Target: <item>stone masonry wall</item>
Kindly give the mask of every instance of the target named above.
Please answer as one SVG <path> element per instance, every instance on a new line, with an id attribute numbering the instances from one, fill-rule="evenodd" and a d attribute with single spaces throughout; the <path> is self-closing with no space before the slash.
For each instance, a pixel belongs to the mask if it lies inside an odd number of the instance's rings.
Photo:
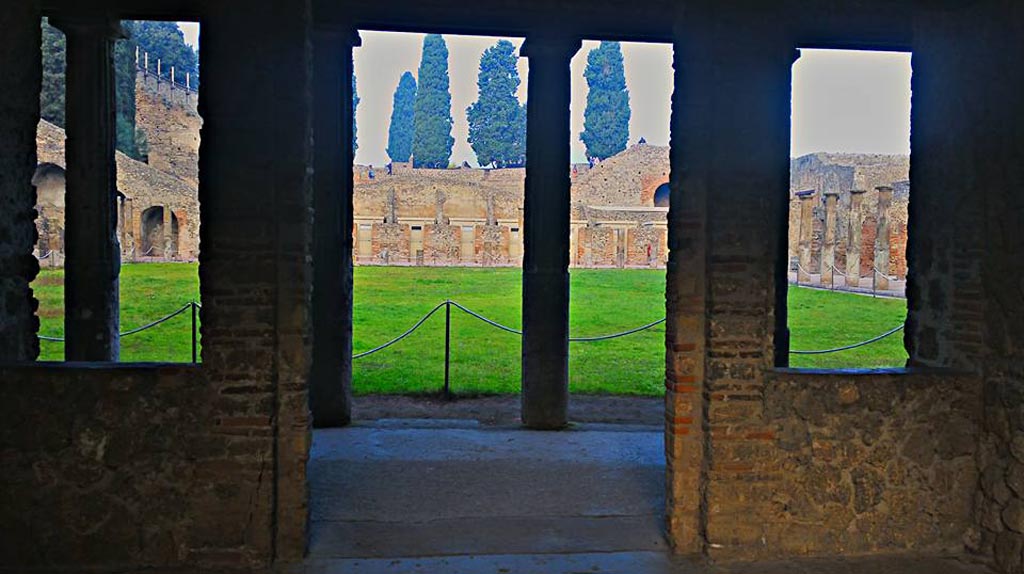
<path id="1" fill-rule="evenodd" d="M 5 423 L 0 430 L 0 451 L 5 470 L 0 479 L 0 520 L 5 526 L 0 545 L 4 566 L 19 565 L 50 569 L 87 570 L 93 567 L 161 567 L 194 560 L 205 546 L 219 540 L 226 544 L 242 544 L 247 540 L 245 529 L 253 526 L 250 514 L 260 509 L 252 503 L 254 495 L 266 486 L 257 473 L 238 472 L 230 486 L 217 480 L 228 467 L 220 461 L 223 457 L 265 468 L 267 454 L 259 445 L 264 439 L 246 432 L 244 419 L 218 416 L 218 398 L 198 369 L 190 367 L 128 367 L 77 369 L 55 366 L 0 369 L 0 377 L 6 388 L 0 411 Z"/>
<path id="2" fill-rule="evenodd" d="M 3 7 L 0 14 L 0 66 L 4 71 L 5 83 L 22 89 L 6 89 L 0 99 L 0 214 L 0 342 L 0 361 L 31 361 L 39 354 L 38 341 L 34 335 L 39 325 L 35 312 L 38 306 L 29 285 L 39 271 L 39 264 L 32 252 L 36 239 L 35 214 L 36 194 L 31 181 L 37 164 L 35 146 L 25 144 L 33 141 L 40 112 L 38 95 L 41 81 L 39 8 L 36 2 L 26 1 Z"/>
<path id="3" fill-rule="evenodd" d="M 767 521 L 748 524 L 768 552 L 790 555 L 888 553 L 903 551 L 957 553 L 961 548 L 972 514 L 972 492 L 977 476 L 974 461 L 982 405 L 981 386 L 977 377 L 934 374 L 876 373 L 869 382 L 854 374 L 780 373 L 769 376 L 765 391 L 765 416 L 770 428 L 764 435 L 765 447 L 775 452 L 773 459 L 748 463 L 739 455 L 726 464 L 747 465 L 751 473 L 779 477 L 770 499 L 758 501 L 766 507 Z M 743 408 L 733 407 L 733 415 L 743 416 Z"/>
<path id="4" fill-rule="evenodd" d="M 122 231 L 120 238 L 123 261 L 130 262 L 145 258 L 144 252 L 141 248 L 143 237 L 139 228 L 143 212 L 152 207 L 161 207 L 176 214 L 179 225 L 177 259 L 191 261 L 197 257 L 199 248 L 199 203 L 195 185 L 118 152 L 116 152 L 118 190 L 124 197 L 122 201 L 128 209 L 119 213 L 119 227 Z M 36 136 L 39 162 L 65 167 L 64 150 L 66 136 L 64 130 L 46 121 L 39 121 Z M 63 200 L 64 184 L 62 174 L 59 184 L 52 194 L 40 198 L 38 205 L 39 216 L 36 223 L 41 229 L 49 229 L 52 236 L 56 230 L 63 230 L 64 219 Z M 63 243 L 58 248 L 63 257 Z"/>
<path id="5" fill-rule="evenodd" d="M 948 153 L 967 144 L 973 153 L 941 167 L 914 166 L 914 180 L 948 187 L 943 204 L 931 203 L 911 218 L 912 233 L 921 230 L 935 235 L 911 261 L 911 270 L 925 274 L 912 290 L 911 317 L 926 337 L 912 342 L 919 347 L 910 356 L 924 362 L 939 362 L 979 371 L 984 381 L 984 432 L 976 461 L 981 478 L 976 492 L 974 526 L 968 537 L 968 547 L 993 560 L 997 571 L 1012 574 L 1024 572 L 1024 320 L 1024 291 L 1020 275 L 1024 240 L 1024 199 L 1019 192 L 1024 183 L 1024 124 L 1019 113 L 1019 95 L 1024 88 L 1024 72 L 1014 63 L 1016 57 L 993 48 L 1009 41 L 1018 43 L 1024 32 L 1024 8 L 1017 2 L 999 0 L 974 10 L 956 9 L 932 10 L 919 23 L 919 33 L 928 40 L 915 55 L 915 91 L 939 95 L 925 107 L 915 106 L 921 123 L 912 128 L 929 153 Z M 952 140 L 927 124 L 948 117 L 945 129 L 966 136 Z M 955 88 L 964 85 L 986 85 L 984 97 L 978 98 Z M 942 40 L 951 37 L 969 38 L 955 48 Z"/>
<path id="6" fill-rule="evenodd" d="M 194 188 L 198 186 L 198 169 L 199 137 L 202 120 L 195 105 L 199 95 L 191 94 L 186 98 L 184 90 L 179 89 L 172 92 L 168 81 L 158 82 L 155 75 L 147 75 L 140 71 L 136 75 L 136 127 L 145 133 L 149 148 L 148 161 L 149 165 L 189 183 Z"/>
<path id="7" fill-rule="evenodd" d="M 399 234 L 394 230 L 378 237 L 371 256 L 357 259 L 360 264 L 408 264 L 443 265 L 520 265 L 522 255 L 512 256 L 512 227 L 521 227 L 525 169 L 413 169 L 407 163 L 393 164 L 390 176 L 385 166 L 372 166 L 355 166 L 354 212 L 356 219 L 364 223 L 388 220 L 388 224 L 423 225 L 424 253 L 422 260 L 407 251 L 408 244 L 397 241 L 388 234 Z M 633 145 L 621 153 L 594 166 L 575 166 L 571 191 L 574 220 L 586 220 L 592 224 L 633 226 L 654 223 L 664 235 L 665 209 L 653 207 L 653 191 L 668 180 L 668 148 L 664 146 Z M 618 266 L 614 240 L 610 245 L 606 236 L 613 230 L 580 235 L 583 242 L 595 238 L 600 242 L 592 246 L 577 245 L 577 253 L 587 249 L 593 256 L 575 259 L 576 266 Z M 446 231 L 447 223 L 460 229 L 463 225 L 475 227 L 474 252 L 470 257 L 464 256 L 460 236 Z M 630 247 L 627 240 L 625 265 L 647 267 L 646 244 Z M 665 264 L 662 258 L 655 258 L 655 267 Z"/>

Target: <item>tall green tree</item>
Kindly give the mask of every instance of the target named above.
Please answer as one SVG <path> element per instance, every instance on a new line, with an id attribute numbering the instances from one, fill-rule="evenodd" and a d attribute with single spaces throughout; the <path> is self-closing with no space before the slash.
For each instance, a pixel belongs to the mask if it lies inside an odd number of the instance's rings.
<path id="1" fill-rule="evenodd" d="M 156 59 L 161 60 L 161 69 L 163 77 L 169 77 L 171 66 L 175 68 L 176 80 L 184 83 L 186 73 L 190 74 L 191 86 L 196 89 L 199 85 L 199 68 L 198 55 L 194 49 L 185 42 L 184 35 L 176 22 L 164 21 L 135 21 L 130 23 L 133 27 L 133 38 L 143 52 L 149 52 L 150 70 L 155 73 Z"/>
<path id="2" fill-rule="evenodd" d="M 517 100 L 516 93 L 521 83 L 516 66 L 515 46 L 509 40 L 500 40 L 482 54 L 478 74 L 478 100 L 466 109 L 469 128 L 469 141 L 481 166 L 518 167 L 525 165 L 526 141 L 526 108 Z"/>
<path id="3" fill-rule="evenodd" d="M 442 36 L 436 33 L 425 36 L 420 66 L 418 73 L 419 82 L 414 103 L 414 122 L 413 157 L 414 167 L 443 168 L 448 167 L 454 140 L 451 134 L 452 126 L 450 85 L 448 70 L 448 50 Z"/>
<path id="4" fill-rule="evenodd" d="M 412 155 L 414 127 L 414 106 L 417 90 L 416 80 L 410 72 L 406 70 L 401 77 L 393 96 L 393 108 L 390 120 L 388 136 L 387 154 L 392 161 L 401 162 L 407 162 Z"/>
<path id="5" fill-rule="evenodd" d="M 142 135 L 137 133 L 136 122 L 136 77 L 135 54 L 136 47 L 134 22 L 123 22 L 122 27 L 127 34 L 127 38 L 116 41 L 114 49 L 115 80 L 116 86 L 116 146 L 118 150 L 135 159 L 144 159 L 146 151 L 141 144 Z"/>
<path id="6" fill-rule="evenodd" d="M 49 24 L 45 17 L 42 22 L 42 82 L 40 98 L 41 114 L 43 119 L 62 128 L 65 124 L 65 96 L 66 40 L 64 34 Z"/>
<path id="7" fill-rule="evenodd" d="M 352 121 L 352 156 L 354 157 L 358 148 L 357 137 L 357 131 L 356 114 L 357 108 L 360 102 L 357 91 L 357 78 L 353 70 L 351 83 L 352 97 L 352 108 L 353 112 Z M 353 64 L 353 69 L 354 71 L 354 62 Z"/>
<path id="8" fill-rule="evenodd" d="M 135 74 L 135 22 L 124 22 L 123 26 L 129 38 L 116 41 L 114 51 L 116 126 L 117 149 L 133 158 L 145 159 L 145 137 L 136 131 Z M 52 27 L 45 18 L 42 23 L 42 64 L 43 72 L 40 102 L 42 119 L 61 127 L 65 127 L 66 83 L 66 40 L 63 33 Z"/>
<path id="9" fill-rule="evenodd" d="M 624 150 L 628 141 L 630 116 L 629 95 L 625 82 L 623 58 L 619 42 L 606 42 L 602 41 L 598 47 L 589 52 L 584 74 L 589 88 L 585 113 L 584 131 L 580 135 L 590 158 L 606 159 Z"/>

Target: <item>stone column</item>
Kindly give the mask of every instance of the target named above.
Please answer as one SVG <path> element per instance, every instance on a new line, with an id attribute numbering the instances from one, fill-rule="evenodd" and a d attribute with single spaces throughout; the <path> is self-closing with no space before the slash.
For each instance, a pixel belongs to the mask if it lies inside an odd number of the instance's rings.
<path id="1" fill-rule="evenodd" d="M 83 17 L 51 20 L 66 35 L 66 158 L 65 285 L 65 356 L 67 361 L 116 361 L 119 357 L 119 285 L 120 251 L 116 234 L 117 204 L 115 152 L 116 119 L 113 44 L 121 32 L 118 22 L 102 17 Z"/>
<path id="2" fill-rule="evenodd" d="M 351 420 L 352 382 L 352 258 L 353 241 L 352 100 L 351 94 L 352 49 L 359 44 L 359 37 L 353 30 L 317 27 L 313 34 L 314 60 L 314 211 L 312 317 L 313 339 L 309 394 L 314 427 L 346 426 Z"/>
<path id="3" fill-rule="evenodd" d="M 173 235 L 172 229 L 173 213 L 169 205 L 164 205 L 163 208 L 162 237 L 162 255 L 163 259 L 168 260 L 172 257 L 173 251 L 172 247 Z"/>
<path id="4" fill-rule="evenodd" d="M 813 200 L 816 194 L 814 190 L 796 192 L 800 205 L 798 240 L 798 264 L 797 279 L 798 283 L 809 283 L 811 279 L 809 273 L 813 233 Z"/>
<path id="5" fill-rule="evenodd" d="M 875 188 L 878 193 L 877 200 L 877 223 L 874 250 L 874 266 L 875 288 L 881 290 L 888 290 L 890 286 L 890 232 L 890 211 L 893 195 L 893 189 L 888 186 L 880 186 Z"/>
<path id="6" fill-rule="evenodd" d="M 836 212 L 838 197 L 838 193 L 834 192 L 825 192 L 825 221 L 824 240 L 821 264 L 821 272 L 822 284 L 830 287 L 834 286 L 835 280 L 834 276 L 835 272 L 835 248 L 837 236 L 836 231 Z"/>
<path id="7" fill-rule="evenodd" d="M 522 420 L 526 426 L 539 429 L 559 429 L 567 424 L 568 391 L 569 281 L 568 267 L 570 220 L 570 155 L 569 146 L 570 60 L 582 44 L 579 39 L 540 34 L 528 36 L 520 54 L 529 58 L 527 153 L 524 210 L 524 232 L 525 246 L 522 294 L 523 339 L 522 348 Z"/>
<path id="8" fill-rule="evenodd" d="M 41 75 L 40 52 L 40 16 L 38 4 L 33 1 L 7 3 L 0 12 L 0 68 L 3 72 L 2 112 L 0 116 L 0 342 L 0 362 L 32 361 L 39 355 L 39 345 L 37 337 L 38 319 L 35 314 L 36 304 L 30 284 L 39 271 L 39 262 L 33 254 L 36 237 L 35 216 L 36 192 L 31 182 L 36 168 L 36 130 L 40 115 L 39 98 Z"/>
<path id="9" fill-rule="evenodd" d="M 864 190 L 850 190 L 851 200 L 848 222 L 848 236 L 846 252 L 846 286 L 851 287 L 860 287 L 860 264 L 863 220 L 862 207 Z"/>

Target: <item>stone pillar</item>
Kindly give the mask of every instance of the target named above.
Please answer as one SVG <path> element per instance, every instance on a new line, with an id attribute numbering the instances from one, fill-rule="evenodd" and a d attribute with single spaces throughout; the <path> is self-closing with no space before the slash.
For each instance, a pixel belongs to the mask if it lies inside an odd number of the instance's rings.
<path id="1" fill-rule="evenodd" d="M 119 357 L 119 288 L 120 250 L 116 234 L 117 204 L 115 151 L 116 119 L 113 49 L 114 41 L 120 34 L 119 24 L 104 17 L 75 17 L 50 21 L 65 33 L 67 50 L 66 87 L 66 142 L 65 301 L 65 356 L 67 361 L 116 361 Z"/>
<path id="2" fill-rule="evenodd" d="M 851 287 L 860 287 L 861 250 L 863 217 L 862 208 L 864 190 L 850 190 L 851 200 L 848 221 L 848 236 L 846 252 L 846 286 Z"/>
<path id="3" fill-rule="evenodd" d="M 526 426 L 539 429 L 558 429 L 567 425 L 568 389 L 569 283 L 568 260 L 570 221 L 570 155 L 569 146 L 570 60 L 582 44 L 580 40 L 541 34 L 528 36 L 520 52 L 529 59 L 527 153 L 524 210 L 524 232 L 525 246 L 522 293 L 523 340 L 522 347 L 522 420 Z"/>
<path id="4" fill-rule="evenodd" d="M 835 249 L 837 237 L 836 228 L 836 212 L 838 200 L 838 193 L 834 192 L 824 192 L 825 204 L 825 221 L 824 240 L 821 264 L 821 280 L 822 284 L 830 287 L 834 286 L 835 280 Z"/>
<path id="5" fill-rule="evenodd" d="M 312 317 L 313 339 L 309 394 L 314 427 L 346 426 L 351 420 L 352 384 L 352 264 L 353 235 L 352 108 L 351 85 L 353 46 L 359 45 L 359 36 L 352 30 L 317 27 L 313 34 L 314 61 L 314 212 Z"/>
<path id="6" fill-rule="evenodd" d="M 798 260 L 797 283 L 807 283 L 811 281 L 809 270 L 811 263 L 811 252 L 813 236 L 813 200 L 816 194 L 815 190 L 808 190 L 795 193 L 799 200 L 800 211 L 798 225 Z"/>
<path id="7" fill-rule="evenodd" d="M 38 320 L 35 314 L 37 303 L 32 294 L 30 284 L 39 272 L 39 262 L 33 254 L 36 237 L 35 216 L 36 192 L 31 182 L 36 168 L 36 130 L 40 115 L 39 96 L 41 77 L 40 50 L 40 7 L 33 1 L 7 3 L 0 12 L 0 66 L 3 71 L 4 84 L 0 117 L 0 342 L 0 362 L 32 361 L 39 355 Z"/>
<path id="8" fill-rule="evenodd" d="M 893 195 L 893 189 L 888 186 L 876 187 L 877 194 L 877 223 L 874 250 L 874 266 L 875 288 L 887 291 L 890 287 L 890 211 Z"/>
<path id="9" fill-rule="evenodd" d="M 172 229 L 173 213 L 169 205 L 163 205 L 162 239 L 162 256 L 164 260 L 168 260 L 172 258 L 173 251 L 172 247 L 173 235 Z"/>

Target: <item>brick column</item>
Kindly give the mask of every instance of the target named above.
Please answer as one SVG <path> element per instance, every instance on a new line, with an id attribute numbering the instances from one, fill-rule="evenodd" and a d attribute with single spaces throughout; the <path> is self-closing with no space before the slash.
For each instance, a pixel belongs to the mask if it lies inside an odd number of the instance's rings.
<path id="1" fill-rule="evenodd" d="M 522 347 L 522 420 L 526 426 L 539 429 L 556 429 L 566 426 L 568 401 L 569 238 L 570 222 L 570 155 L 569 146 L 570 60 L 582 44 L 579 39 L 540 34 L 528 36 L 520 54 L 529 58 L 527 153 L 524 210 L 524 233 L 525 245 L 522 293 L 523 340 Z"/>
<path id="2" fill-rule="evenodd" d="M 821 265 L 821 272 L 822 284 L 832 288 L 835 282 L 835 247 L 837 238 L 836 227 L 836 211 L 838 199 L 838 193 L 834 192 L 824 192 L 825 204 L 825 221 L 824 240 Z"/>
<path id="3" fill-rule="evenodd" d="M 798 264 L 797 279 L 798 283 L 809 283 L 811 280 L 809 272 L 811 263 L 811 254 L 813 235 L 813 200 L 817 193 L 813 190 L 809 190 L 795 193 L 799 200 L 800 212 L 799 217 L 798 256 Z"/>
<path id="4" fill-rule="evenodd" d="M 38 304 L 32 294 L 30 283 L 38 273 L 39 264 L 33 253 L 36 237 L 35 216 L 36 192 L 31 183 L 36 166 L 36 127 L 40 117 L 39 98 L 41 75 L 40 52 L 40 12 L 35 1 L 9 3 L 0 12 L 0 69 L 4 70 L 3 110 L 0 114 L 0 342 L 0 362 L 34 360 L 39 354 L 38 320 L 34 312 Z"/>
<path id="5" fill-rule="evenodd" d="M 846 286 L 851 287 L 859 287 L 860 283 L 861 251 L 863 218 L 862 207 L 864 190 L 850 190 L 851 200 L 848 222 L 848 236 L 846 252 Z"/>
<path id="6" fill-rule="evenodd" d="M 314 427 L 345 426 L 351 421 L 352 381 L 352 258 L 353 241 L 352 104 L 351 83 L 353 46 L 359 45 L 359 37 L 354 31 L 336 28 L 315 28 L 313 36 L 314 61 L 314 208 L 312 317 L 313 339 L 309 397 Z"/>
<path id="7" fill-rule="evenodd" d="M 670 207 L 667 218 L 668 254 L 666 292 L 666 355 L 665 395 L 667 486 L 667 528 L 674 551 L 684 554 L 697 555 L 704 553 L 705 515 L 701 491 L 707 455 L 704 424 L 708 406 L 703 392 L 706 372 L 707 322 L 707 264 L 708 246 L 707 207 L 710 184 L 708 176 L 710 151 L 704 143 L 712 131 L 706 117 L 712 113 L 713 103 L 710 90 L 704 90 L 702 82 L 713 76 L 713 65 L 701 49 L 701 26 L 678 32 L 674 50 L 674 83 L 670 124 Z"/>
<path id="8" fill-rule="evenodd" d="M 68 361 L 116 361 L 119 357 L 119 288 L 120 250 L 116 233 L 117 202 L 115 151 L 116 120 L 113 45 L 120 32 L 119 24 L 104 17 L 77 17 L 52 21 L 66 36 L 67 56 L 66 79 L 66 142 L 65 301 L 65 356 Z"/>
<path id="9" fill-rule="evenodd" d="M 890 211 L 893 195 L 893 188 L 886 186 L 875 187 L 878 193 L 877 200 L 877 228 L 874 247 L 874 266 L 875 288 L 882 290 L 888 290 L 890 286 Z"/>

